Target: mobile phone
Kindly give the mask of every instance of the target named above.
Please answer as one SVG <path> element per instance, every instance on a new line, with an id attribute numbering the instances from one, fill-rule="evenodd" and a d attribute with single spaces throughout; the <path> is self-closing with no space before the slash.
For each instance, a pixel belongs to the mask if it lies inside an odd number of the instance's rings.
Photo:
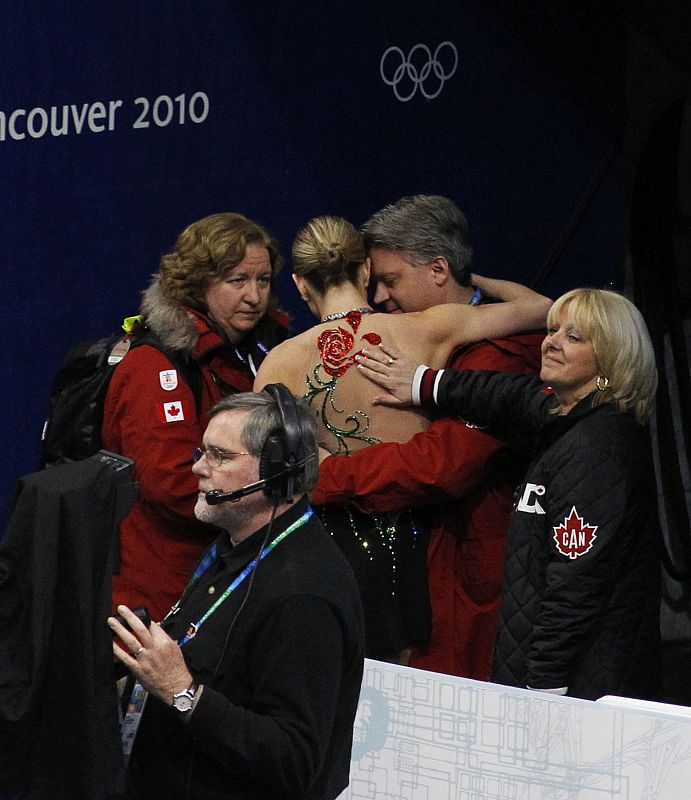
<path id="1" fill-rule="evenodd" d="M 139 606 L 131 610 L 144 624 L 148 628 L 152 622 L 148 610 L 145 606 Z M 119 614 L 115 615 L 115 619 L 126 628 L 127 631 L 132 632 L 132 630 L 128 622 Z M 116 635 L 114 631 L 112 635 Z"/>

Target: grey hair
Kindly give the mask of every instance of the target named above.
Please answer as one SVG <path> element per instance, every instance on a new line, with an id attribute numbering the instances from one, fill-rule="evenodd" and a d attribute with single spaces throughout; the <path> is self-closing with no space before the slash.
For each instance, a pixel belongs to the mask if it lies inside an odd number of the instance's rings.
<path id="1" fill-rule="evenodd" d="M 270 434 L 283 428 L 282 420 L 277 400 L 266 392 L 244 392 L 226 396 L 213 406 L 209 413 L 210 418 L 224 411 L 249 411 L 241 437 L 243 445 L 252 454 L 259 457 Z M 296 493 L 308 492 L 316 485 L 319 467 L 318 448 L 314 412 L 304 399 L 295 397 L 295 409 L 303 450 L 303 458 L 309 458 L 304 468 L 304 476 L 296 481 Z"/>
<path id="2" fill-rule="evenodd" d="M 366 249 L 377 248 L 399 251 L 412 265 L 421 266 L 440 256 L 445 258 L 456 281 L 463 286 L 469 286 L 473 252 L 467 219 L 454 202 L 444 196 L 426 195 L 417 195 L 404 197 L 373 214 L 362 228 Z"/>

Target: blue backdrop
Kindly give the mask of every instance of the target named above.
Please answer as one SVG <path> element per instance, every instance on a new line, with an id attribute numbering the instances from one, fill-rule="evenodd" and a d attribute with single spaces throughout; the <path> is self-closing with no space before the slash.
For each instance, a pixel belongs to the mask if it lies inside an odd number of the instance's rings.
<path id="1" fill-rule="evenodd" d="M 452 197 L 467 213 L 473 234 L 478 272 L 530 282 L 538 274 L 619 131 L 623 116 L 624 35 L 622 19 L 607 4 L 464 2 L 241 3 L 212 1 L 69 4 L 26 0 L 0 10 L 0 170 L 3 212 L 0 218 L 5 317 L 1 434 L 6 457 L 0 480 L 0 505 L 6 509 L 16 478 L 35 469 L 46 402 L 53 375 L 72 344 L 116 330 L 123 316 L 137 312 L 140 292 L 181 229 L 193 220 L 220 210 L 238 210 L 268 226 L 288 250 L 295 231 L 310 215 L 340 213 L 359 225 L 376 209 L 407 193 L 440 193 Z M 622 285 L 622 206 L 618 159 L 614 159 L 544 290 L 553 295 L 578 284 Z M 310 323 L 289 282 L 289 259 L 278 288 L 283 308 L 293 314 L 298 331 Z"/>

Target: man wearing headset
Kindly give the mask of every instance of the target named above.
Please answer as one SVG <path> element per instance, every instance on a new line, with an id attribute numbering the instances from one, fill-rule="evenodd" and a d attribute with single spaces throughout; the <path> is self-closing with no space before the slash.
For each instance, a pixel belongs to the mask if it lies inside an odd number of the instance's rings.
<path id="1" fill-rule="evenodd" d="M 127 651 L 113 643 L 114 654 L 137 679 L 139 696 L 148 692 L 128 766 L 135 798 L 310 798 L 336 798 L 348 784 L 353 725 L 363 670 L 364 636 L 358 589 L 349 567 L 309 507 L 306 493 L 315 485 L 318 469 L 315 428 L 311 410 L 277 383 L 260 392 L 227 396 L 215 406 L 193 469 L 200 482 L 195 513 L 199 519 L 215 524 L 223 531 L 198 565 L 181 598 L 161 624 L 146 625 L 125 605 L 118 608 L 131 633 L 112 617 L 107 621 Z"/>

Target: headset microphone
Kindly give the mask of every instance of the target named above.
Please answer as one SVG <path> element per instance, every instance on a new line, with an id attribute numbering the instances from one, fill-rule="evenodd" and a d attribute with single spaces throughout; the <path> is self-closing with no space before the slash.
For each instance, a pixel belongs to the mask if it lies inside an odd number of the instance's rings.
<path id="1" fill-rule="evenodd" d="M 226 502 L 237 502 L 243 497 L 254 493 L 263 489 L 277 478 L 286 475 L 291 475 L 298 471 L 306 464 L 316 458 L 316 453 L 311 455 L 293 464 L 286 465 L 284 469 L 273 474 L 270 478 L 266 478 L 229 492 L 223 492 L 219 490 L 212 490 L 205 493 L 205 498 L 208 505 L 217 505 Z M 292 503 L 292 495 L 288 500 Z"/>
<path id="2" fill-rule="evenodd" d="M 266 486 L 268 480 L 260 480 L 260 481 L 250 484 L 236 490 L 228 492 L 222 492 L 219 490 L 213 490 L 205 493 L 206 502 L 210 505 L 217 505 L 226 502 L 237 502 L 243 497 L 261 490 Z"/>

